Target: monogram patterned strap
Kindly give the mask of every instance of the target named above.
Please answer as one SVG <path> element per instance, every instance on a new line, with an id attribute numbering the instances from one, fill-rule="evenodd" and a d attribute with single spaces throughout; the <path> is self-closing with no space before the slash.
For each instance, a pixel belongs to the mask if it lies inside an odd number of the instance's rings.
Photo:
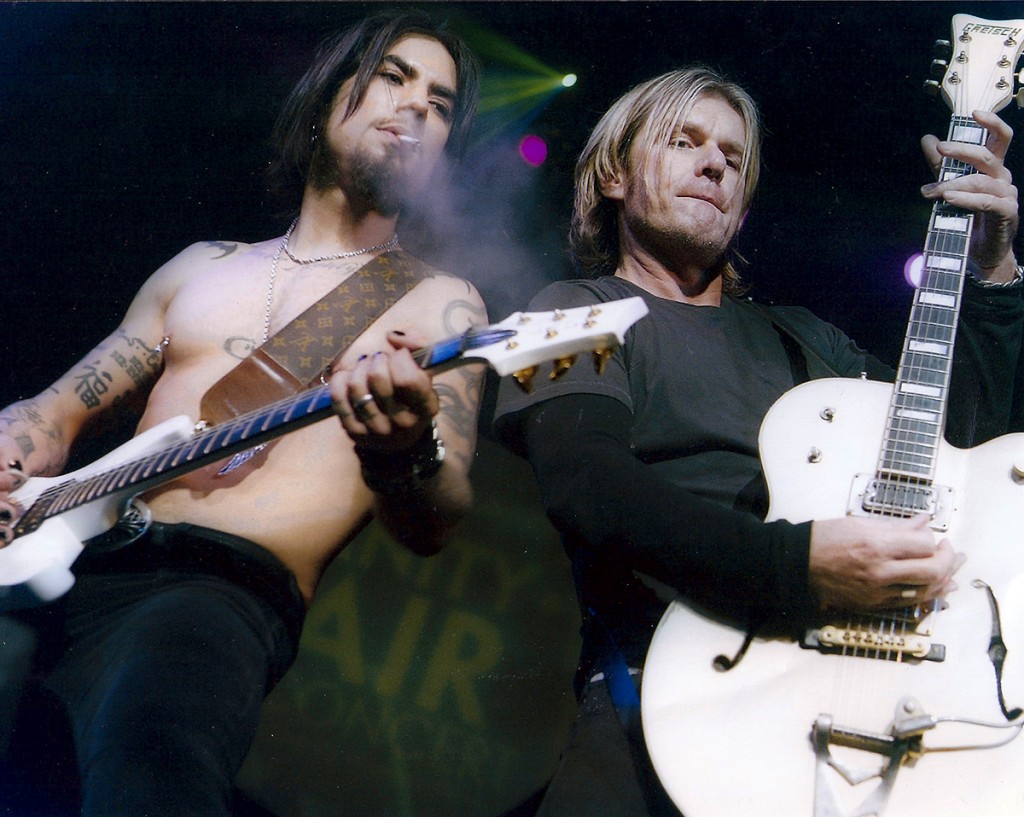
<path id="1" fill-rule="evenodd" d="M 359 335 L 431 272 L 430 267 L 403 251 L 398 250 L 379 255 L 358 270 L 281 330 L 213 385 L 202 398 L 201 417 L 209 423 L 214 424 L 295 393 L 318 382 L 322 373 L 352 344 Z"/>
<path id="2" fill-rule="evenodd" d="M 422 280 L 430 268 L 404 251 L 392 251 L 378 256 L 351 275 L 342 283 L 273 336 L 261 347 L 265 353 L 304 384 L 311 384 L 354 342 L 357 337 Z"/>

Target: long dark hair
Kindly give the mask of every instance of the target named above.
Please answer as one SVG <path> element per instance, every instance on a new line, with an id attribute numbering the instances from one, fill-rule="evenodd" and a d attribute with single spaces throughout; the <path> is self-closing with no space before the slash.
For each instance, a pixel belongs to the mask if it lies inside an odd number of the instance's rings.
<path id="1" fill-rule="evenodd" d="M 312 64 L 287 97 L 270 139 L 278 154 L 268 170 L 271 188 L 279 194 L 300 194 L 306 183 L 315 148 L 314 135 L 323 131 L 338 89 L 351 77 L 354 81 L 345 116 L 350 116 L 362 102 L 369 84 L 387 52 L 399 40 L 412 34 L 434 39 L 447 49 L 455 64 L 457 89 L 450 133 L 445 152 L 458 159 L 465 150 L 476 109 L 479 86 L 479 68 L 475 57 L 461 39 L 424 13 L 412 11 L 371 15 L 355 26 L 329 38 L 321 44 Z"/>

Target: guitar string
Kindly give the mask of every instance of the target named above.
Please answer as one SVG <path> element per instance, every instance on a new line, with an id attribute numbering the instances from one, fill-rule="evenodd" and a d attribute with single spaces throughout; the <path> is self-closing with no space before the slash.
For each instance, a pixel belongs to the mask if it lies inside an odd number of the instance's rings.
<path id="1" fill-rule="evenodd" d="M 948 354 L 936 368 L 930 365 L 931 355 L 916 354 L 910 350 L 910 340 L 914 337 L 928 337 L 933 334 L 926 330 L 931 326 L 947 327 L 955 320 L 956 304 L 951 314 L 949 308 L 940 309 L 922 301 L 915 295 L 915 306 L 904 352 L 907 364 L 904 371 L 915 381 L 926 385 L 937 380 L 940 394 L 936 402 L 944 403 L 949 367 Z M 887 438 L 891 444 L 885 454 L 887 461 L 881 465 L 902 469 L 914 470 L 924 468 L 931 473 L 935 458 L 927 449 L 933 446 L 941 434 L 940 424 L 933 423 L 933 429 L 922 428 L 920 420 L 903 421 L 896 416 L 891 418 Z M 934 256 L 963 258 L 965 239 L 963 234 L 934 227 L 934 215 L 926 247 L 926 260 Z M 945 283 L 947 278 L 955 283 L 960 276 L 926 265 L 922 288 L 957 298 L 958 292 L 954 285 Z M 894 404 L 913 409 L 915 403 L 925 402 L 906 395 L 894 395 Z M 960 169 L 947 160 L 944 164 L 943 175 L 950 172 L 960 174 Z M 931 439 L 920 443 L 914 442 L 913 436 L 920 433 Z M 955 117 L 950 128 L 950 137 L 954 134 L 958 121 Z M 929 371 L 938 374 L 939 378 L 930 378 L 924 375 Z M 923 408 L 933 414 L 929 405 Z"/>
<path id="2" fill-rule="evenodd" d="M 934 469 L 935 456 L 926 449 L 937 447 L 941 431 L 941 422 L 924 421 L 933 427 L 922 426 L 920 418 L 908 418 L 906 422 L 896 414 L 898 407 L 932 412 L 933 404 L 946 398 L 950 362 L 948 352 L 940 359 L 930 353 L 917 353 L 911 348 L 914 339 L 931 339 L 941 334 L 948 347 L 951 339 L 950 325 L 954 323 L 959 303 L 960 276 L 948 274 L 943 270 L 929 265 L 929 259 L 947 257 L 962 258 L 965 246 L 965 235 L 939 228 L 935 225 L 940 209 L 935 207 L 925 247 L 925 267 L 922 285 L 916 293 L 900 371 L 900 382 L 910 382 L 921 385 L 935 385 L 940 382 L 938 399 L 894 393 L 893 407 L 886 436 L 886 449 L 882 454 L 890 467 L 914 471 L 923 466 L 931 473 Z M 916 626 L 919 609 L 910 608 L 904 613 L 893 612 L 886 617 L 866 617 L 855 624 L 848 622 L 852 632 L 866 632 L 865 651 L 873 660 L 903 660 L 912 622 Z M 889 490 L 883 496 L 881 515 L 902 516 L 898 507 L 899 493 Z M 921 296 L 922 292 L 954 296 L 953 312 L 947 307 L 941 308 Z M 859 663 L 861 648 L 855 644 L 854 648 L 842 652 Z M 960 174 L 960 169 L 944 161 L 942 172 Z M 956 131 L 956 118 L 950 125 L 950 137 Z M 916 451 L 908 457 L 912 445 Z"/>
<path id="3" fill-rule="evenodd" d="M 932 454 L 916 454 L 893 464 L 912 470 L 924 466 L 933 474 L 942 433 L 942 420 L 948 392 L 953 336 L 959 315 L 964 273 L 963 266 L 969 243 L 971 221 L 967 220 L 966 231 L 933 229 L 938 208 L 934 208 L 924 257 L 960 259 L 959 269 L 955 274 L 926 264 L 923 283 L 926 291 L 951 296 L 955 299 L 952 308 L 922 302 L 916 291 L 911 327 L 915 335 L 908 333 L 903 358 L 908 367 L 901 366 L 900 376 L 912 374 L 914 383 L 938 385 L 938 396 L 926 400 L 908 395 L 903 407 L 930 411 L 937 401 L 941 409 L 938 422 L 914 420 L 904 423 L 891 415 L 886 430 L 886 441 L 891 440 L 900 447 L 917 446 L 918 434 L 933 441 Z M 880 621 L 873 630 L 882 638 L 886 635 L 904 637 L 918 626 L 915 620 L 905 616 L 900 619 L 894 615 L 888 622 Z M 911 337 L 945 344 L 948 352 L 941 359 L 913 352 L 910 348 Z M 985 133 L 973 120 L 953 114 L 948 139 L 953 139 L 960 129 L 979 130 L 978 139 L 984 144 Z M 943 172 L 959 176 L 971 171 L 965 163 L 943 160 Z M 934 622 L 940 605 L 937 600 L 929 611 L 917 607 L 913 612 L 930 614 Z M 845 683 L 833 686 L 835 691 L 852 683 L 850 676 L 860 674 L 845 672 L 840 668 L 839 678 L 846 676 Z M 842 650 L 842 656 L 857 656 L 858 648 Z M 864 697 L 855 694 L 852 699 L 838 693 L 841 701 L 858 700 Z M 958 93 L 953 108 L 959 111 L 962 100 Z M 894 515 L 895 508 L 883 509 L 883 514 Z M 852 667 L 867 663 L 855 658 Z M 960 92 L 967 86 L 965 82 L 953 90 Z M 894 392 L 893 407 L 901 402 Z M 894 651 L 887 650 L 885 658 L 892 658 Z M 889 495 L 895 504 L 895 493 Z M 880 462 L 879 477 L 883 474 Z M 832 712 L 840 711 L 834 706 Z"/>

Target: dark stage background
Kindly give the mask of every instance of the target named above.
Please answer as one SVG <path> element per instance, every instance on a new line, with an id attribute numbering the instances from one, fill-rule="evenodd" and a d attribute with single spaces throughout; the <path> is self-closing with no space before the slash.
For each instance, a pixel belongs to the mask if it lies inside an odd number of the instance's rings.
<path id="1" fill-rule="evenodd" d="M 756 298 L 806 305 L 890 361 L 898 355 L 911 294 L 901 275 L 904 260 L 921 247 L 929 213 L 917 190 L 929 178 L 917 141 L 926 130 L 945 136 L 948 113 L 921 93 L 936 38 L 947 37 L 954 12 L 996 19 L 1024 17 L 1024 3 L 821 2 L 425 3 L 466 35 L 483 59 L 487 77 L 484 115 L 455 191 L 433 215 L 444 227 L 427 241 L 410 225 L 402 243 L 479 286 L 495 320 L 518 308 L 547 281 L 571 275 L 564 252 L 574 158 L 597 118 L 614 98 L 637 82 L 683 63 L 704 62 L 733 75 L 761 101 L 768 130 L 763 181 L 740 243 Z M 270 156 L 266 141 L 278 107 L 324 33 L 381 5 L 364 3 L 9 3 L 0 5 L 0 207 L 3 261 L 0 295 L 1 404 L 37 392 L 111 330 L 148 273 L 196 239 L 258 240 L 282 233 L 288 219 L 265 193 L 261 173 Z M 372 527 L 336 562 L 310 615 L 300 660 L 267 704 L 263 730 L 239 782 L 251 810 L 286 817 L 333 815 L 501 815 L 528 801 L 550 773 L 573 713 L 570 685 L 578 622 L 568 572 L 555 537 L 539 510 L 528 470 L 492 442 L 485 417 L 477 470 L 479 505 L 446 553 L 429 561 L 413 560 Z M 516 99 L 514 91 L 546 70 L 553 76 L 574 71 L 580 79 L 573 88 Z M 525 133 L 539 134 L 549 146 L 548 160 L 537 169 L 520 160 L 516 144 Z M 1016 145 L 1009 164 L 1020 177 L 1024 149 Z"/>

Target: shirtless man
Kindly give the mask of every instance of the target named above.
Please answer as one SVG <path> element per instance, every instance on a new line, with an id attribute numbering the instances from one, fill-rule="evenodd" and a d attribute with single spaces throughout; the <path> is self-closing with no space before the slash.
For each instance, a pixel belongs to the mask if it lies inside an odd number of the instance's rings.
<path id="1" fill-rule="evenodd" d="M 143 496 L 156 524 L 142 540 L 112 551 L 86 551 L 76 563 L 77 584 L 59 602 L 23 615 L 40 632 L 45 694 L 59 701 L 70 717 L 85 815 L 229 814 L 231 784 L 255 733 L 260 703 L 294 659 L 303 614 L 328 563 L 375 514 L 398 540 L 420 554 L 433 553 L 471 502 L 469 475 L 482 373 L 458 368 L 432 379 L 413 360 L 410 349 L 463 331 L 486 317 L 479 294 L 466 282 L 432 271 L 346 350 L 329 382 L 337 416 L 278 439 L 236 469 L 222 474 L 223 462 L 195 471 Z M 253 349 L 394 242 L 396 220 L 407 195 L 423 189 L 445 154 L 459 153 L 475 109 L 478 69 L 462 43 L 418 15 L 378 15 L 327 43 L 288 100 L 275 133 L 281 155 L 277 170 L 302 182 L 300 214 L 285 236 L 255 244 L 196 243 L 163 266 L 142 286 L 118 329 L 47 390 L 0 412 L 0 538 L 10 543 L 21 508 L 9 496 L 28 476 L 60 474 L 74 439 L 92 418 L 138 388 L 150 390 L 139 432 L 179 414 L 199 417 L 201 396 Z M 106 387 L 102 394 L 82 391 L 82 384 L 99 372 Z M 9 783 L 0 799 L 32 796 Z M 35 739 L 16 727 L 14 747 Z"/>

